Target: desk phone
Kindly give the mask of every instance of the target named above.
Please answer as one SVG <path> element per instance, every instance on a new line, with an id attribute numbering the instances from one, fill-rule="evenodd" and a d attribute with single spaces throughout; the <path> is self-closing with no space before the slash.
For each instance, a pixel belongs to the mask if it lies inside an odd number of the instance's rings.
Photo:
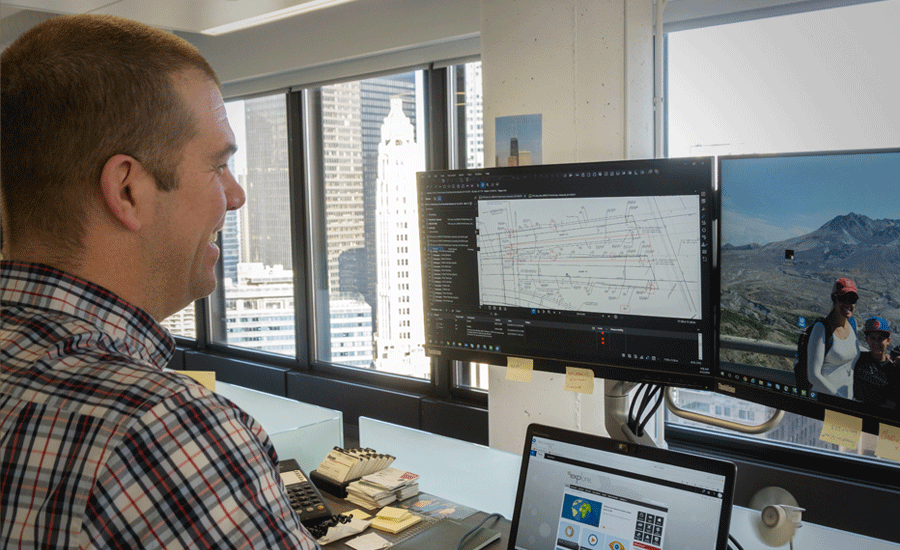
<path id="1" fill-rule="evenodd" d="M 308 478 L 294 459 L 280 461 L 279 466 L 281 477 L 285 484 L 292 506 L 303 524 L 308 528 L 332 516 L 332 512 L 325 503 L 316 487 Z"/>

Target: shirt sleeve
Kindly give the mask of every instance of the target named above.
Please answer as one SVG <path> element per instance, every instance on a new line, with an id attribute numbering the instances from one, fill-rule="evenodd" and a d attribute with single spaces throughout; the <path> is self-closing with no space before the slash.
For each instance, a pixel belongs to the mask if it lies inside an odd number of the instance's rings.
<path id="1" fill-rule="evenodd" d="M 809 377 L 811 383 L 814 389 L 820 391 L 824 390 L 831 394 L 835 394 L 839 388 L 833 384 L 824 375 L 823 370 L 823 366 L 825 358 L 825 342 L 827 337 L 825 324 L 820 322 L 816 322 L 811 331 L 807 346 L 807 361 Z"/>
<path id="2" fill-rule="evenodd" d="M 103 464 L 87 505 L 82 534 L 82 547 L 123 548 L 209 548 L 226 549 L 251 548 L 312 550 L 320 547 L 303 527 L 289 504 L 285 489 L 275 465 L 276 453 L 267 435 L 250 416 L 213 393 L 198 387 L 189 387 L 157 404 L 131 426 L 109 460 Z"/>

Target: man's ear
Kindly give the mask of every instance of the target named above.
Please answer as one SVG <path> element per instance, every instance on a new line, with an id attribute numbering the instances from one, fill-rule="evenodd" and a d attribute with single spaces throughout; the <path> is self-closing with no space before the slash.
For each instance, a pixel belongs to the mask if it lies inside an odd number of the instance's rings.
<path id="1" fill-rule="evenodd" d="M 102 195 L 108 210 L 124 227 L 132 231 L 138 231 L 149 221 L 148 216 L 152 215 L 153 192 L 156 188 L 156 183 L 154 179 L 133 156 L 118 154 L 109 158 L 102 169 L 100 181 Z"/>

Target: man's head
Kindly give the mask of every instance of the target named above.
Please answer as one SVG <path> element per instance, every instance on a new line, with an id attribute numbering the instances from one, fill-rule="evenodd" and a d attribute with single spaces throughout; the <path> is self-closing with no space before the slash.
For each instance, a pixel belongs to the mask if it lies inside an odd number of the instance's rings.
<path id="1" fill-rule="evenodd" d="M 192 45 L 175 36 L 132 21 L 102 16 L 72 16 L 52 19 L 26 32 L 2 53 L 2 188 L 5 248 L 11 259 L 48 263 L 106 287 L 160 320 L 215 289 L 214 265 L 220 253 L 213 242 L 227 211 L 241 207 L 245 196 L 226 165 L 236 147 L 214 71 Z"/>
<path id="2" fill-rule="evenodd" d="M 866 341 L 872 354 L 881 359 L 884 359 L 890 343 L 890 327 L 888 321 L 881 317 L 871 317 L 866 320 L 864 324 L 863 329 Z"/>
<path id="3" fill-rule="evenodd" d="M 173 75 L 186 70 L 197 70 L 218 84 L 216 74 L 195 47 L 174 35 L 131 21 L 107 16 L 81 15 L 53 18 L 27 31 L 2 53 L 2 173 L 0 179 L 2 186 L 4 237 L 11 251 L 24 242 L 40 242 L 62 258 L 77 258 L 84 234 L 86 203 L 99 192 L 97 183 L 105 162 L 115 154 L 125 154 L 137 159 L 163 190 L 176 187 L 175 171 L 184 146 L 196 134 L 195 120 L 174 86 Z"/>

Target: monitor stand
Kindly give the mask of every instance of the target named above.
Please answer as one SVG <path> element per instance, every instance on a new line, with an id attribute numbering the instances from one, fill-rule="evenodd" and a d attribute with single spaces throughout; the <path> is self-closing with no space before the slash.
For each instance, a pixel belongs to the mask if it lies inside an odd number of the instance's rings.
<path id="1" fill-rule="evenodd" d="M 665 447 L 665 441 L 657 442 L 645 431 L 640 437 L 628 426 L 629 394 L 639 385 L 632 382 L 625 382 L 606 379 L 605 384 L 604 406 L 605 420 L 605 426 L 610 438 L 620 441 L 660 447 Z M 758 434 L 767 432 L 775 428 L 783 418 L 784 412 L 780 410 L 775 410 L 772 416 L 760 424 L 750 425 L 741 424 L 701 414 L 678 407 L 673 396 L 674 388 L 668 387 L 664 389 L 665 404 L 667 409 L 677 416 L 697 422 L 746 434 Z"/>
<path id="2" fill-rule="evenodd" d="M 605 386 L 604 403 L 605 428 L 610 438 L 620 441 L 658 447 L 665 447 L 664 442 L 660 443 L 653 439 L 646 430 L 639 436 L 628 426 L 629 394 L 638 384 L 631 382 L 627 382 L 605 379 L 604 382 Z"/>

